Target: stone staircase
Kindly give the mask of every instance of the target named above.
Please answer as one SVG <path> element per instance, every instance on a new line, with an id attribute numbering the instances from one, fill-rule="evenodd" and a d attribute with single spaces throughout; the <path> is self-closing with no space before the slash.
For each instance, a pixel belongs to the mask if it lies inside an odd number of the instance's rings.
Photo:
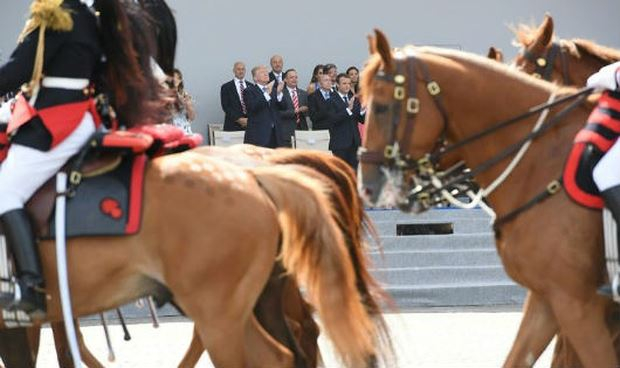
<path id="1" fill-rule="evenodd" d="M 417 215 L 405 214 L 395 210 L 368 210 L 380 237 L 383 250 L 370 252 L 373 263 L 373 273 L 393 297 L 400 310 L 430 307 L 444 307 L 518 305 L 522 304 L 525 294 L 525 290 L 510 280 L 503 270 L 500 260 L 496 252 L 489 216 L 480 209 L 467 210 L 453 209 L 436 209 Z M 427 230 L 429 224 L 439 225 L 441 231 L 452 233 L 438 234 L 399 235 L 403 233 L 402 229 L 420 227 Z"/>

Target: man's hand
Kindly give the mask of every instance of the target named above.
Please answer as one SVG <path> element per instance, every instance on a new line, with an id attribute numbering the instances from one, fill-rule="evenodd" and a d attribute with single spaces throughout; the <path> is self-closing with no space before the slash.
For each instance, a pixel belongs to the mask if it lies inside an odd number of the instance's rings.
<path id="1" fill-rule="evenodd" d="M 301 106 L 294 112 L 299 113 L 304 113 L 308 112 L 308 107 L 306 106 Z"/>
<path id="2" fill-rule="evenodd" d="M 242 118 L 237 119 L 237 123 L 241 126 L 245 128 L 246 127 L 247 127 L 248 118 L 240 117 Z"/>
<path id="3" fill-rule="evenodd" d="M 351 97 L 348 104 L 348 107 L 351 111 L 353 108 L 356 97 L 354 96 L 352 97 Z"/>

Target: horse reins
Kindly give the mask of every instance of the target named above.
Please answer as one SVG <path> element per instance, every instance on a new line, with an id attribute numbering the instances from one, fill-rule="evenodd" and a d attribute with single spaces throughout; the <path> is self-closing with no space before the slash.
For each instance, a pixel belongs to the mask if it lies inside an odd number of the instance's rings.
<path id="1" fill-rule="evenodd" d="M 560 62 L 562 70 L 562 74 L 565 85 L 572 85 L 571 79 L 568 70 L 568 62 L 565 48 L 558 42 L 553 42 L 547 52 L 542 55 L 538 55 L 526 48 L 523 53 L 523 57 L 535 65 L 535 70 L 532 75 L 550 82 L 555 61 L 558 55 L 560 55 Z"/>
<path id="2" fill-rule="evenodd" d="M 561 122 L 565 116 L 577 107 L 593 92 L 593 88 L 584 88 L 574 93 L 534 107 L 522 114 L 497 123 L 493 126 L 448 146 L 444 141 L 448 123 L 448 116 L 441 98 L 439 85 L 430 78 L 430 74 L 425 63 L 413 55 L 408 55 L 405 59 L 401 57 L 396 59 L 396 74 L 384 73 L 377 73 L 375 80 L 394 82 L 394 102 L 391 107 L 391 129 L 390 140 L 392 144 L 385 147 L 384 152 L 366 150 L 361 148 L 359 154 L 360 162 L 386 167 L 397 170 L 402 174 L 404 170 L 413 169 L 420 175 L 434 176 L 441 158 L 446 154 L 491 134 L 503 128 L 528 118 L 543 111 L 572 100 L 575 100 L 556 114 L 537 130 L 535 130 L 470 171 L 463 171 L 438 188 L 431 182 L 420 188 L 416 188 L 416 193 L 411 194 L 409 199 L 417 197 L 424 193 L 424 198 L 431 198 L 434 194 L 470 179 L 494 166 L 516 152 L 525 144 L 539 137 Z M 419 109 L 419 100 L 416 96 L 417 65 L 419 65 L 427 88 L 443 118 L 443 127 L 435 148 L 423 158 L 414 161 L 407 153 L 409 141 L 399 143 L 396 134 L 402 111 L 402 103 L 406 98 L 404 85 L 407 79 L 403 73 L 405 62 L 409 65 L 410 76 L 409 81 L 409 94 L 407 100 L 407 117 L 404 137 L 411 137 Z M 561 187 L 561 180 L 553 180 L 548 184 L 543 192 L 535 196 L 529 201 L 495 221 L 494 226 L 496 230 L 503 224 L 514 218 L 522 212 L 559 191 Z M 372 108 L 381 112 L 387 108 L 383 105 L 375 106 L 374 101 Z"/>

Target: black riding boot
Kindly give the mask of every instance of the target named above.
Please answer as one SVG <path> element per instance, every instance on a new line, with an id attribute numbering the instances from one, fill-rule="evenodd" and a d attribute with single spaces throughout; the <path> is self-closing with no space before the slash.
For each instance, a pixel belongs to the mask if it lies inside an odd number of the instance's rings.
<path id="1" fill-rule="evenodd" d="M 36 246 L 35 236 L 32 230 L 29 217 L 24 209 L 17 209 L 6 213 L 0 217 L 3 227 L 7 243 L 14 257 L 18 276 L 18 280 L 21 296 L 10 305 L 4 307 L 21 310 L 31 315 L 44 316 L 46 311 L 45 295 L 43 291 L 43 281 L 39 257 Z"/>

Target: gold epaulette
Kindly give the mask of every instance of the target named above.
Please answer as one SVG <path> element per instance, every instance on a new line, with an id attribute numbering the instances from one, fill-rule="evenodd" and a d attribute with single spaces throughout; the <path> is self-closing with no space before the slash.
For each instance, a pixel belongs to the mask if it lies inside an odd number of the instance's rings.
<path id="1" fill-rule="evenodd" d="M 73 28 L 73 21 L 69 10 L 62 7 L 63 0 L 34 0 L 30 7 L 30 16 L 23 30 L 18 39 L 19 44 L 23 41 L 25 37 L 37 28 L 41 26 L 56 31 L 71 31 Z"/>
<path id="2" fill-rule="evenodd" d="M 58 31 L 67 32 L 73 30 L 73 20 L 71 16 L 70 10 L 62 7 L 63 0 L 34 0 L 30 7 L 30 16 L 23 30 L 18 39 L 19 44 L 31 33 L 38 28 L 39 29 L 38 42 L 32 77 L 30 82 L 22 87 L 22 91 L 31 94 L 38 89 L 39 84 L 42 77 L 42 73 L 44 57 L 45 33 L 47 29 Z"/>

